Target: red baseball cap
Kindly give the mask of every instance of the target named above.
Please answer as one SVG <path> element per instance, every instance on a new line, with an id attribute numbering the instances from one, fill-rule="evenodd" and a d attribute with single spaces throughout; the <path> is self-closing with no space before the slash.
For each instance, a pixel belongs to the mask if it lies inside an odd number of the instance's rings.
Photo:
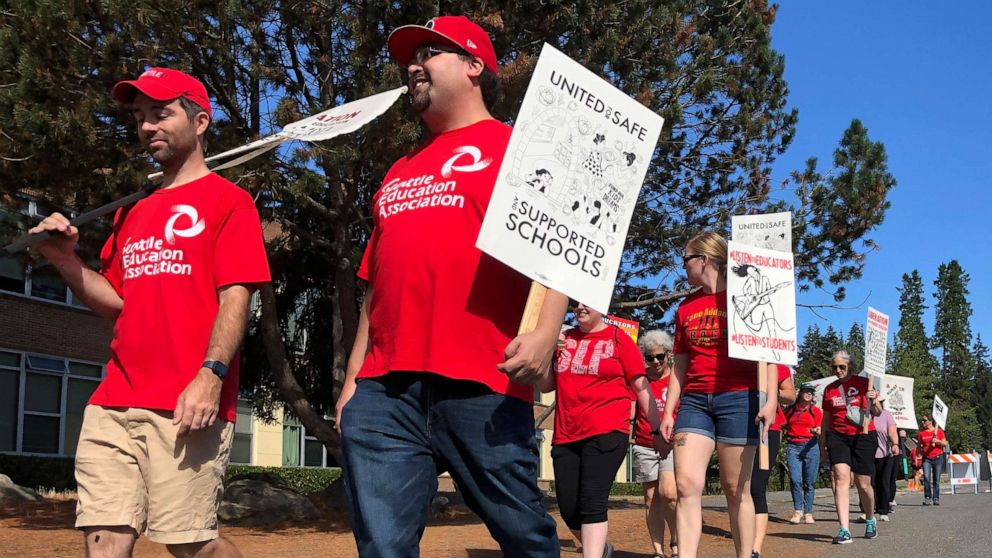
<path id="1" fill-rule="evenodd" d="M 498 66 L 496 54 L 489 36 L 482 28 L 464 16 L 440 16 L 430 20 L 424 25 L 408 25 L 397 28 L 389 36 L 387 42 L 388 50 L 395 61 L 401 64 L 407 64 L 412 60 L 417 49 L 427 44 L 443 44 L 461 49 L 478 58 L 494 73 L 498 73 Z"/>
<path id="2" fill-rule="evenodd" d="M 132 103 L 135 96 L 139 91 L 152 99 L 164 101 L 182 97 L 191 101 L 203 109 L 212 118 L 212 110 L 206 89 L 200 81 L 187 74 L 180 71 L 167 68 L 150 68 L 139 76 L 136 80 L 119 81 L 112 89 L 112 97 L 120 103 Z"/>

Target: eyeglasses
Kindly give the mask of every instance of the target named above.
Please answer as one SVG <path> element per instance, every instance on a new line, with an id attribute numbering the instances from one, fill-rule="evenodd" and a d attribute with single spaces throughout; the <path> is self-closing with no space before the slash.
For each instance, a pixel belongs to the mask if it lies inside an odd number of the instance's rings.
<path id="1" fill-rule="evenodd" d="M 694 254 L 692 255 L 686 255 L 682 257 L 682 264 L 684 268 L 688 263 L 690 261 L 696 258 L 705 257 L 705 254 Z"/>
<path id="2" fill-rule="evenodd" d="M 421 46 L 416 50 L 412 59 L 411 63 L 418 65 L 423 65 L 427 60 L 443 53 L 468 54 L 461 50 L 453 48 L 434 45 Z"/>
<path id="3" fill-rule="evenodd" d="M 663 352 L 664 353 L 660 353 L 653 355 L 645 355 L 645 360 L 648 362 L 657 362 L 659 363 L 664 362 L 667 354 Z"/>
<path id="4" fill-rule="evenodd" d="M 832 365 L 831 368 L 835 370 L 839 370 L 837 369 L 844 370 L 848 368 L 848 366 L 846 365 Z"/>

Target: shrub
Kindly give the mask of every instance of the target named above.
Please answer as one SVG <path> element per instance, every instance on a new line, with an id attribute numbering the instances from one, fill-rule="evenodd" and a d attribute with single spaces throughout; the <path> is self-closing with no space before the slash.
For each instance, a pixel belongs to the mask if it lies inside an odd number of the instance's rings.
<path id="1" fill-rule="evenodd" d="M 226 482 L 242 478 L 260 478 L 264 480 L 279 480 L 283 486 L 304 494 L 319 492 L 326 488 L 341 476 L 341 468 L 335 468 L 272 467 L 268 467 L 241 465 L 229 465 L 226 475 Z"/>
<path id="2" fill-rule="evenodd" d="M 15 484 L 34 489 L 45 488 L 57 491 L 75 491 L 77 487 L 74 476 L 74 458 L 10 455 L 0 454 L 0 474 L 8 475 Z M 265 467 L 232 464 L 228 467 L 225 480 L 229 483 L 232 479 L 251 477 L 274 481 L 300 493 L 307 494 L 321 491 L 341 477 L 341 470 L 337 468 Z"/>
<path id="3" fill-rule="evenodd" d="M 14 483 L 31 489 L 46 488 L 57 491 L 76 490 L 76 484 L 74 476 L 74 458 L 66 458 L 14 455 L 6 455 L 0 454 L 0 473 L 9 476 Z"/>

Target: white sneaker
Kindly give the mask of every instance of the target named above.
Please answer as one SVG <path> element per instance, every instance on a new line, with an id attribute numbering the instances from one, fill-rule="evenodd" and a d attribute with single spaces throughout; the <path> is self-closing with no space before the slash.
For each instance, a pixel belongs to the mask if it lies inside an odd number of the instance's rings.
<path id="1" fill-rule="evenodd" d="M 878 518 L 880 521 L 887 522 L 889 521 L 889 516 L 886 514 L 880 514 Z"/>
<path id="2" fill-rule="evenodd" d="M 859 522 L 866 522 L 867 517 L 865 513 L 861 513 L 858 517 Z"/>

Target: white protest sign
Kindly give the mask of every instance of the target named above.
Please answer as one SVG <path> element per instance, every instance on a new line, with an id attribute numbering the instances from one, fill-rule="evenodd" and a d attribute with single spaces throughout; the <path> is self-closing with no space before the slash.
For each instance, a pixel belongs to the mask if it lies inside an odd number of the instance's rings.
<path id="1" fill-rule="evenodd" d="M 728 244 L 729 257 L 727 279 L 727 298 L 729 355 L 734 358 L 794 365 L 798 363 L 796 327 L 795 284 L 792 254 L 744 245 L 731 240 Z"/>
<path id="2" fill-rule="evenodd" d="M 405 85 L 398 88 L 346 103 L 288 124 L 279 132 L 253 142 L 204 159 L 213 171 L 223 170 L 243 163 L 275 148 L 289 140 L 295 140 L 311 142 L 324 141 L 340 135 L 355 131 L 369 123 L 390 108 L 402 94 L 409 90 Z M 161 172 L 150 174 L 147 179 L 154 180 L 161 176 Z M 220 163 L 218 162 L 235 156 L 239 157 Z"/>
<path id="3" fill-rule="evenodd" d="M 281 133 L 288 138 L 309 142 L 326 140 L 341 134 L 345 134 L 357 130 L 389 109 L 401 95 L 407 91 L 407 86 L 398 88 L 346 103 L 292 123 L 285 126 Z"/>
<path id="4" fill-rule="evenodd" d="M 885 375 L 887 348 L 887 336 L 889 324 L 889 316 L 869 306 L 867 316 L 867 324 L 865 338 L 864 369 L 872 379 L 874 387 L 878 390 L 881 378 Z"/>
<path id="5" fill-rule="evenodd" d="M 736 215 L 732 217 L 732 224 L 731 239 L 735 242 L 750 246 L 785 252 L 793 252 L 792 241 L 791 212 L 786 212 L 755 215 Z"/>
<path id="6" fill-rule="evenodd" d="M 896 376 L 889 374 L 882 379 L 879 391 L 880 397 L 883 401 L 883 407 L 892 414 L 898 428 L 913 430 L 920 429 L 917 422 L 913 394 L 915 378 Z"/>
<path id="7" fill-rule="evenodd" d="M 629 225 L 664 119 L 549 45 L 545 44 L 530 82 L 503 161 L 476 246 L 529 278 L 605 313 L 609 307 Z"/>
<path id="8" fill-rule="evenodd" d="M 946 423 L 948 415 L 948 406 L 936 395 L 934 395 L 934 399 L 932 413 L 932 417 L 934 421 L 941 430 L 946 430 Z"/>

